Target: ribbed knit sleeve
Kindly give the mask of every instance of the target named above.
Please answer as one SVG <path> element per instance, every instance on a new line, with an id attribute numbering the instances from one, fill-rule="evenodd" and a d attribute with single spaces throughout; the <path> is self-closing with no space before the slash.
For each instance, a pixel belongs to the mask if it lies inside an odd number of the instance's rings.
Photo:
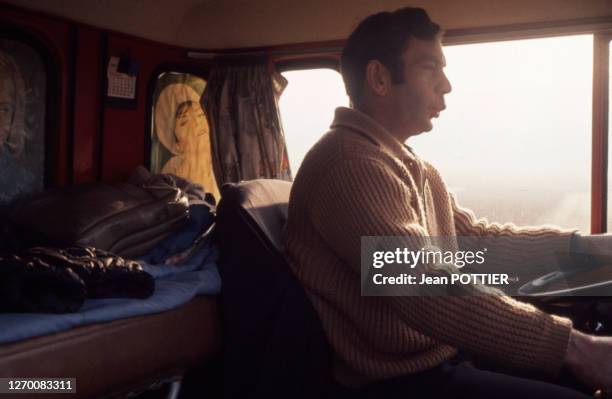
<path id="1" fill-rule="evenodd" d="M 561 237 L 570 236 L 578 230 L 576 229 L 562 229 L 557 227 L 547 226 L 525 226 L 519 227 L 511 223 L 502 224 L 489 222 L 486 218 L 477 218 L 471 210 L 464 208 L 459 205 L 455 196 L 451 194 L 450 196 L 455 224 L 458 235 L 464 235 L 468 236 L 475 235 L 479 236 L 516 237 Z"/>
<path id="2" fill-rule="evenodd" d="M 447 344 L 478 354 L 486 356 L 510 367 L 556 373 L 562 364 L 567 347 L 571 326 L 569 320 L 546 314 L 529 305 L 501 296 L 395 296 L 384 298 L 398 315 L 414 330 Z M 355 275 L 360 273 L 361 236 L 407 236 L 417 240 L 426 240 L 427 231 L 415 210 L 419 201 L 417 188 L 407 182 L 406 176 L 402 176 L 388 165 L 374 159 L 359 158 L 336 162 L 317 184 L 316 191 L 310 195 L 307 207 L 308 215 L 318 233 L 344 263 Z M 480 226 L 458 209 L 457 226 L 475 230 Z"/>
<path id="3" fill-rule="evenodd" d="M 579 231 L 575 229 L 564 229 L 552 226 L 517 226 L 511 222 L 502 224 L 489 222 L 486 218 L 477 218 L 471 210 L 459 206 L 456 197 L 450 193 L 450 198 L 455 226 L 458 235 L 464 236 L 493 237 L 497 239 L 498 250 L 505 246 L 505 251 L 498 252 L 508 254 L 510 258 L 490 256 L 489 262 L 503 264 L 506 272 L 513 272 L 520 273 L 524 281 L 518 281 L 519 286 L 532 279 L 549 272 L 558 265 L 567 265 L 575 263 L 575 259 L 571 254 L 571 236 Z M 508 265 L 514 265 L 513 270 L 508 270 Z M 551 260 L 553 254 L 556 259 Z"/>

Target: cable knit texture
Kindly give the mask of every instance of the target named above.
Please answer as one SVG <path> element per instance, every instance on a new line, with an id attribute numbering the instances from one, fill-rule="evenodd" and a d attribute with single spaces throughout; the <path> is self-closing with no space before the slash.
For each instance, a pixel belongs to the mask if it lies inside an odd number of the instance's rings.
<path id="1" fill-rule="evenodd" d="M 571 325 L 569 320 L 542 312 L 531 306 L 503 296 L 472 296 L 368 297 L 360 295 L 360 236 L 409 236 L 416 237 L 465 235 L 556 237 L 573 233 L 549 227 L 518 228 L 511 224 L 498 224 L 476 219 L 473 213 L 459 207 L 435 168 L 417 157 L 374 120 L 354 109 L 338 108 L 331 129 L 307 154 L 293 184 L 284 239 L 285 252 L 293 271 L 301 281 L 320 318 L 334 353 L 334 371 L 337 381 L 348 386 L 360 386 L 376 380 L 427 370 L 453 357 L 458 348 L 487 357 L 509 367 L 556 374 L 562 364 L 568 344 Z"/>

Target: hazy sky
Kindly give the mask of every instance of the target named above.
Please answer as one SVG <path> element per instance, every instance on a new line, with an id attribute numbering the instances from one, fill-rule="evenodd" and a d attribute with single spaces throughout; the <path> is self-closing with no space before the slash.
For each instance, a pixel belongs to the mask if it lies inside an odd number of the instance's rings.
<path id="1" fill-rule="evenodd" d="M 450 46 L 445 49 L 448 64 L 447 74 L 455 89 L 447 98 L 447 109 L 434 124 L 434 130 L 408 141 L 418 152 L 437 166 L 451 185 L 462 185 L 463 180 L 485 175 L 498 177 L 496 184 L 526 185 L 544 184 L 561 188 L 569 184 L 576 189 L 588 189 L 590 170 L 592 100 L 592 35 L 504 42 L 473 45 Z"/>
<path id="2" fill-rule="evenodd" d="M 349 101 L 345 93 L 342 79 L 339 73 L 331 69 L 316 69 L 312 70 L 304 70 L 292 71 L 281 73 L 290 82 L 282 94 L 279 104 L 292 172 L 294 176 L 306 153 L 328 129 L 333 117 L 335 108 L 339 106 L 348 106 Z"/>

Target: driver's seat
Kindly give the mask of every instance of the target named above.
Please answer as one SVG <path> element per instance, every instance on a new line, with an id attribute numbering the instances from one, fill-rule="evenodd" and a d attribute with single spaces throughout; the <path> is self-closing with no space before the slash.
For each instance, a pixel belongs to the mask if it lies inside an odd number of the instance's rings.
<path id="1" fill-rule="evenodd" d="M 224 392 L 226 398 L 264 398 L 275 397 L 281 392 L 284 397 L 299 398 L 325 397 L 331 386 L 331 358 L 328 343 L 317 314 L 296 277 L 292 273 L 281 252 L 282 232 L 286 219 L 291 182 L 276 180 L 254 180 L 240 183 L 224 185 L 218 211 L 215 239 L 220 252 L 220 271 L 223 283 L 222 296 L 222 312 L 224 340 Z"/>

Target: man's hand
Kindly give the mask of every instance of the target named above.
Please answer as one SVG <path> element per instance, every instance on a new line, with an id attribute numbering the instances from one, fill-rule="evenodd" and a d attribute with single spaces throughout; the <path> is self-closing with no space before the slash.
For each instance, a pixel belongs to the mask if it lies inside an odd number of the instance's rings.
<path id="1" fill-rule="evenodd" d="M 575 233 L 572 238 L 570 251 L 577 261 L 581 263 L 585 263 L 592 265 L 608 265 L 612 264 L 612 234 L 582 235 Z"/>
<path id="2" fill-rule="evenodd" d="M 612 392 L 612 337 L 599 337 L 585 334 L 573 329 L 565 359 L 565 363 L 578 379 L 588 386 L 594 389 L 600 389 L 604 392 L 608 393 Z"/>

